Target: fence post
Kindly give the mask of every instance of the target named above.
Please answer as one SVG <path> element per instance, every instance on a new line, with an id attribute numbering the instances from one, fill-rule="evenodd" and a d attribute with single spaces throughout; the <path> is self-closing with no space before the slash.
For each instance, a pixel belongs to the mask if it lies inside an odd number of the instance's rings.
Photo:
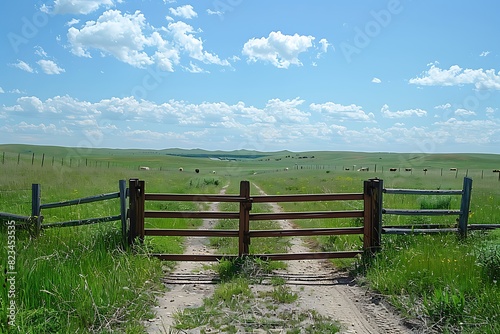
<path id="1" fill-rule="evenodd" d="M 249 238 L 249 213 L 252 207 L 252 204 L 250 196 L 250 185 L 249 181 L 240 181 L 240 197 L 246 198 L 240 202 L 239 221 L 239 257 L 249 254 L 250 236 Z"/>
<path id="2" fill-rule="evenodd" d="M 129 224 L 128 245 L 132 245 L 134 241 L 137 236 L 136 234 L 137 216 L 137 200 L 138 202 L 137 193 L 139 179 L 130 179 L 129 182 Z"/>
<path id="3" fill-rule="evenodd" d="M 38 236 L 41 230 L 41 224 L 42 220 L 41 215 L 41 188 L 40 184 L 32 184 L 32 210 L 31 215 L 32 219 L 35 219 L 35 231 L 37 236 Z"/>
<path id="4" fill-rule="evenodd" d="M 382 221 L 382 204 L 383 184 L 383 180 L 375 179 L 364 181 L 364 247 L 365 254 L 374 255 L 381 247 Z"/>
<path id="5" fill-rule="evenodd" d="M 120 211 L 122 230 L 122 246 L 125 248 L 127 244 L 127 221 L 126 200 L 127 196 L 126 181 L 124 180 L 119 180 Z"/>
<path id="6" fill-rule="evenodd" d="M 460 237 L 464 238 L 467 237 L 467 231 L 468 221 L 470 206 L 472 186 L 472 179 L 467 177 L 464 178 L 463 186 L 460 212 L 458 228 Z"/>

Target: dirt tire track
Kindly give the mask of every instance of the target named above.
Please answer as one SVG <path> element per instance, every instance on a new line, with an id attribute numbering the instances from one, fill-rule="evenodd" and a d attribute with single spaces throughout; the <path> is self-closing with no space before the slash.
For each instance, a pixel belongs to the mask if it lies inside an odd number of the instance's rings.
<path id="1" fill-rule="evenodd" d="M 357 285 L 343 273 L 338 271 L 326 260 L 301 260 L 297 261 L 289 261 L 287 270 L 275 272 L 277 276 L 286 277 L 288 286 L 299 296 L 296 306 L 304 311 L 313 310 L 326 317 L 339 321 L 342 325 L 341 334 L 381 334 L 418 333 L 418 330 L 412 330 L 404 326 L 402 321 L 383 301 Z M 207 264 L 203 262 L 179 262 L 176 267 L 168 276 L 165 281 L 168 291 L 157 296 L 158 305 L 154 310 L 157 316 L 146 324 L 147 333 L 169 333 L 170 329 L 174 322 L 173 314 L 183 308 L 202 306 L 204 297 L 209 297 L 214 291 L 213 281 L 216 277 L 215 273 L 207 268 Z M 186 254 L 208 254 L 212 252 L 206 238 L 186 238 Z M 298 238 L 291 238 L 291 252 L 296 253 L 310 252 L 309 248 Z M 212 220 L 204 220 L 201 229 L 212 229 L 216 222 Z M 282 229 L 292 229 L 295 227 L 288 220 L 279 221 Z M 269 289 L 265 285 L 253 285 L 255 291 Z M 272 211 L 277 212 L 283 211 L 279 205 L 272 203 Z M 218 203 L 213 203 L 209 210 L 218 211 Z M 197 333 L 200 331 L 192 330 L 185 333 Z M 266 194 L 254 184 L 262 195 Z M 221 194 L 225 193 L 227 186 L 221 190 Z"/>

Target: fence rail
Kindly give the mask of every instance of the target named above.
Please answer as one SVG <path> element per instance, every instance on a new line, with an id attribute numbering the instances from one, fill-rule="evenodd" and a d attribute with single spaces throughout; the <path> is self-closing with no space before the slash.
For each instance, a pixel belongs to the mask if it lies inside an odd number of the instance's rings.
<path id="1" fill-rule="evenodd" d="M 130 179 L 129 184 L 130 196 L 129 207 L 130 225 L 129 242 L 143 241 L 145 236 L 181 236 L 204 237 L 233 237 L 238 238 L 238 255 L 153 254 L 159 259 L 174 261 L 214 261 L 224 258 L 250 255 L 250 238 L 265 237 L 278 237 L 334 235 L 359 234 L 363 235 L 363 245 L 359 251 L 305 253 L 295 254 L 256 254 L 252 256 L 270 259 L 285 259 L 289 260 L 354 257 L 367 252 L 374 252 L 380 248 L 380 230 L 379 215 L 374 215 L 363 210 L 351 211 L 286 212 L 276 213 L 251 213 L 253 203 L 272 203 L 318 201 L 362 201 L 371 208 L 378 207 L 376 200 L 381 197 L 375 195 L 381 192 L 379 180 L 373 180 L 365 181 L 365 191 L 361 193 L 331 194 L 250 196 L 250 185 L 248 181 L 241 181 L 239 195 L 192 195 L 154 194 L 146 193 L 145 182 L 137 179 Z M 250 230 L 250 221 L 297 219 L 335 219 L 338 218 L 363 218 L 365 222 L 365 227 L 341 228 L 330 228 L 279 230 Z M 238 230 L 211 230 L 161 229 L 145 228 L 145 218 L 188 218 L 211 219 L 239 219 Z M 205 202 L 232 202 L 239 203 L 239 211 L 229 212 L 149 211 L 144 209 L 146 201 L 182 201 Z M 380 188 L 375 192 L 372 188 Z"/>
<path id="2" fill-rule="evenodd" d="M 122 221 L 122 241 L 125 246 L 127 243 L 127 232 L 128 228 L 127 219 L 127 199 L 128 193 L 125 180 L 119 180 L 119 192 L 103 194 L 77 199 L 51 203 L 41 204 L 41 184 L 32 184 L 32 200 L 31 204 L 32 209 L 31 216 L 27 216 L 0 212 L 0 219 L 11 219 L 24 222 L 34 223 L 35 227 L 35 234 L 38 234 L 41 230 L 46 228 L 65 227 L 85 225 L 108 222 L 115 221 Z M 113 199 L 120 198 L 120 214 L 116 215 L 67 221 L 51 223 L 43 223 L 43 215 L 42 210 L 85 204 Z"/>
<path id="3" fill-rule="evenodd" d="M 397 215 L 426 216 L 458 215 L 458 224 L 455 228 L 445 227 L 437 227 L 425 228 L 420 225 L 415 225 L 403 227 L 391 226 L 383 227 L 383 232 L 387 234 L 431 233 L 446 232 L 454 231 L 459 233 L 461 237 L 466 237 L 469 226 L 468 221 L 470 206 L 472 187 L 472 179 L 465 176 L 463 183 L 463 188 L 460 190 L 428 190 L 406 189 L 383 189 L 383 194 L 394 194 L 398 195 L 402 194 L 419 195 L 461 195 L 461 205 L 460 210 L 454 210 L 422 209 L 418 210 L 414 209 L 391 209 L 381 208 L 382 214 Z"/>

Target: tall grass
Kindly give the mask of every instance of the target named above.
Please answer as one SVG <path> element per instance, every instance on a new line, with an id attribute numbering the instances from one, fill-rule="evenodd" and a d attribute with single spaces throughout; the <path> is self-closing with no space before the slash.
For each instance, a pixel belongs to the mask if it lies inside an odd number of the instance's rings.
<path id="1" fill-rule="evenodd" d="M 137 246 L 125 252 L 121 245 L 121 228 L 119 223 L 103 223 L 97 225 L 44 230 L 38 238 L 34 238 L 26 231 L 18 229 L 16 235 L 16 303 L 17 311 L 15 328 L 7 327 L 7 285 L 0 285 L 0 332 L 39 333 L 143 333 L 142 321 L 150 317 L 154 302 L 153 291 L 161 290 L 162 262 L 148 256 L 151 251 L 182 252 L 182 239 L 178 238 L 173 243 L 147 238 L 144 247 Z M 36 166 L 25 168 L 7 164 L 2 166 L 3 176 L 0 180 L 0 211 L 26 215 L 31 214 L 31 183 L 40 183 L 42 190 L 42 203 L 56 202 L 105 193 L 118 191 L 118 180 L 138 177 L 137 171 L 120 168 L 105 169 L 101 168 L 55 168 Z M 169 173 L 155 171 L 139 175 L 147 183 L 147 192 L 172 192 L 211 193 L 219 190 L 215 182 L 199 183 L 195 173 Z M 43 210 L 44 223 L 115 215 L 119 213 L 118 200 L 109 201 L 68 207 Z M 0 230 L 0 249 L 6 252 L 7 230 L 3 221 Z M 165 220 L 162 226 L 170 227 L 180 224 L 180 228 L 197 223 L 185 220 L 177 222 Z M 7 270 L 7 257 L 1 255 L 0 271 Z M 182 203 L 173 203 L 172 210 L 182 209 Z M 165 203 L 154 203 L 160 208 Z"/>

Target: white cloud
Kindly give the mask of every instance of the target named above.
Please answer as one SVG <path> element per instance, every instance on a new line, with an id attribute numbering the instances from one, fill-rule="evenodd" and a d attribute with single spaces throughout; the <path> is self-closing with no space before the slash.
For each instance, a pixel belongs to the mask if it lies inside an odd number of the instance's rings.
<path id="1" fill-rule="evenodd" d="M 72 52 L 76 55 L 82 57 L 91 57 L 88 49 L 96 49 L 111 54 L 121 61 L 136 67 L 142 68 L 153 63 L 153 60 L 144 52 L 144 48 L 152 43 L 143 33 L 143 30 L 146 26 L 146 21 L 144 15 L 137 11 L 133 14 L 126 14 L 122 15 L 120 11 L 116 10 L 108 10 L 101 15 L 96 21 L 87 21 L 84 27 L 79 30 L 74 27 L 69 28 L 67 36 L 72 48 Z"/>
<path id="2" fill-rule="evenodd" d="M 424 86 L 452 86 L 468 84 L 473 84 L 478 89 L 491 89 L 500 90 L 500 72 L 497 74 L 494 69 L 487 70 L 479 69 L 475 70 L 471 69 L 463 69 L 457 65 L 453 65 L 447 70 L 438 68 L 434 64 L 420 77 L 409 79 L 409 83 Z"/>
<path id="3" fill-rule="evenodd" d="M 382 82 L 379 78 L 375 77 L 374 77 L 371 82 L 374 83 L 378 84 Z"/>
<path id="4" fill-rule="evenodd" d="M 215 64 L 223 66 L 230 66 L 230 64 L 226 59 L 222 60 L 216 55 L 203 50 L 204 49 L 202 40 L 194 36 L 195 31 L 194 31 L 193 27 L 181 21 L 176 22 L 168 24 L 168 28 L 173 36 L 173 40 L 176 45 L 182 50 L 186 52 L 192 58 L 203 62 L 207 64 Z"/>
<path id="5" fill-rule="evenodd" d="M 6 93 L 5 92 L 1 86 L 0 88 L 0 94 Z"/>
<path id="6" fill-rule="evenodd" d="M 185 6 L 180 6 L 176 8 L 169 8 L 169 10 L 172 15 L 180 17 L 186 19 L 191 19 L 195 17 L 197 17 L 197 13 L 196 13 L 191 5 L 183 5 Z"/>
<path id="7" fill-rule="evenodd" d="M 414 115 L 420 117 L 426 116 L 427 114 L 428 113 L 424 110 L 420 109 L 410 109 L 401 111 L 397 111 L 393 112 L 389 110 L 389 106 L 386 104 L 384 104 L 381 109 L 381 113 L 384 117 L 391 118 L 396 118 L 409 117 Z"/>
<path id="8" fill-rule="evenodd" d="M 461 108 L 458 109 L 454 111 L 455 115 L 460 116 L 474 116 L 477 114 L 473 111 Z"/>
<path id="9" fill-rule="evenodd" d="M 45 58 L 48 57 L 48 56 L 44 49 L 40 46 L 36 46 L 34 47 L 35 49 L 35 55 Z"/>
<path id="10" fill-rule="evenodd" d="M 31 73 L 35 72 L 34 71 L 32 67 L 30 65 L 23 61 L 18 59 L 17 62 L 18 63 L 10 64 L 13 66 L 24 71 Z"/>
<path id="11" fill-rule="evenodd" d="M 322 104 L 317 104 L 313 103 L 309 106 L 311 110 L 326 114 L 328 118 L 329 117 L 343 121 L 344 120 L 353 120 L 370 122 L 374 120 L 374 116 L 373 113 L 366 114 L 362 109 L 362 107 L 354 104 L 349 105 L 345 105 L 337 104 L 333 102 L 327 102 Z"/>
<path id="12" fill-rule="evenodd" d="M 220 17 L 222 17 L 222 16 L 224 13 L 220 11 L 214 11 L 210 9 L 207 9 L 206 11 L 208 15 L 216 15 Z"/>
<path id="13" fill-rule="evenodd" d="M 315 38 L 312 36 L 302 36 L 297 34 L 293 35 L 285 35 L 278 31 L 276 32 L 271 32 L 268 37 L 256 38 L 252 38 L 245 43 L 243 47 L 242 54 L 248 57 L 248 62 L 255 62 L 259 61 L 268 62 L 277 67 L 286 69 L 291 65 L 301 66 L 302 64 L 298 57 L 300 53 L 307 52 L 313 45 L 312 43 Z"/>
<path id="14" fill-rule="evenodd" d="M 480 57 L 485 57 L 489 55 L 490 53 L 490 51 L 483 51 L 480 55 Z"/>
<path id="15" fill-rule="evenodd" d="M 210 72 L 206 71 L 197 65 L 191 62 L 189 67 L 185 67 L 186 71 L 190 72 L 191 73 L 208 73 Z"/>
<path id="16" fill-rule="evenodd" d="M 65 70 L 57 65 L 54 61 L 50 60 L 39 60 L 37 63 L 41 68 L 44 73 L 49 75 L 58 74 L 65 72 Z"/>
<path id="17" fill-rule="evenodd" d="M 19 89 L 15 88 L 17 89 L 13 89 L 9 91 L 9 93 L 16 94 L 25 94 L 25 92 L 20 90 L 21 89 Z"/>
<path id="18" fill-rule="evenodd" d="M 458 120 L 455 118 L 450 118 L 449 120 L 442 122 L 437 122 L 433 124 L 437 126 L 444 132 L 448 133 L 450 138 L 456 143 L 479 144 L 479 145 L 488 144 L 499 142 L 498 139 L 500 136 L 500 125 L 498 121 L 492 120 L 478 120 L 466 121 Z"/>
<path id="19" fill-rule="evenodd" d="M 485 111 L 486 111 L 487 114 L 491 114 L 495 113 L 495 109 L 491 107 L 487 107 Z"/>
<path id="20" fill-rule="evenodd" d="M 73 18 L 73 19 L 69 21 L 64 25 L 67 26 L 72 26 L 77 24 L 81 21 L 79 19 Z"/>
<path id="21" fill-rule="evenodd" d="M 51 123 L 47 125 L 40 123 L 39 125 L 31 124 L 23 121 L 16 126 L 15 129 L 16 132 L 28 132 L 31 134 L 34 132 L 39 132 L 44 134 L 59 135 L 63 134 L 68 135 L 72 133 L 69 129 L 65 127 L 59 128 L 55 125 Z"/>
<path id="22" fill-rule="evenodd" d="M 451 108 L 451 104 L 449 103 L 445 103 L 447 104 L 440 105 L 433 107 L 436 109 L 441 109 L 445 110 Z"/>
<path id="23" fill-rule="evenodd" d="M 54 0 L 53 11 L 56 14 L 88 14 L 95 11 L 101 7 L 101 6 L 110 7 L 114 6 L 114 0 Z"/>

